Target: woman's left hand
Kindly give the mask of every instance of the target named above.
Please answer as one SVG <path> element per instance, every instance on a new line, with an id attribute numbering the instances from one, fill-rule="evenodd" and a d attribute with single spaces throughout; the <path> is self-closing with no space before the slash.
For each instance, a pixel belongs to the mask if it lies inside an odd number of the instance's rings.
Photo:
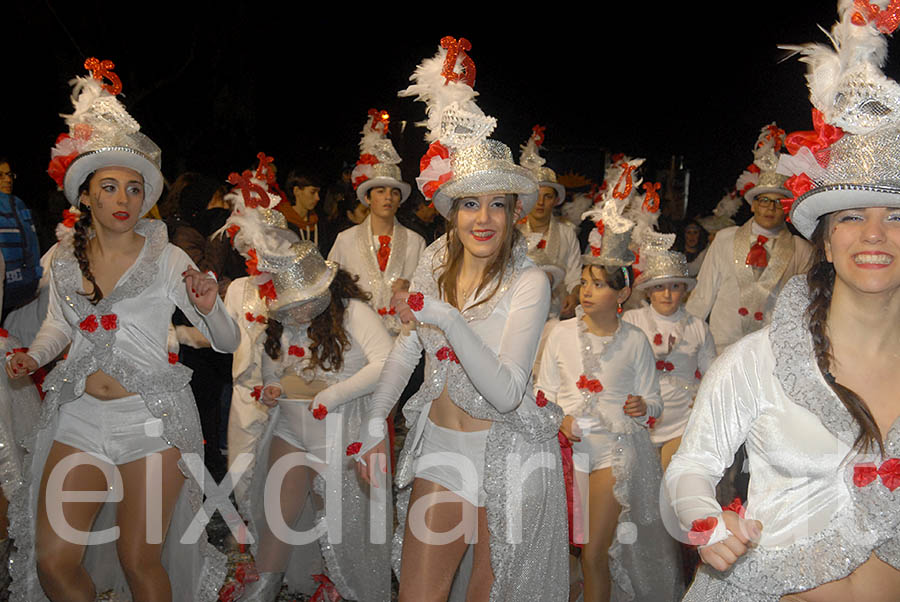
<path id="1" fill-rule="evenodd" d="M 193 304 L 201 314 L 206 315 L 211 311 L 215 305 L 218 292 L 218 287 L 216 279 L 193 268 L 189 267 L 182 273 L 186 288 L 187 294 Z"/>
<path id="2" fill-rule="evenodd" d="M 626 402 L 624 405 L 623 410 L 626 415 L 634 417 L 644 416 L 647 412 L 647 408 L 646 404 L 641 396 L 628 395 Z"/>
<path id="3" fill-rule="evenodd" d="M 400 290 L 393 293 L 391 300 L 391 307 L 395 309 L 397 318 L 401 321 L 402 324 L 415 324 L 417 320 L 413 312 L 408 305 L 407 300 L 409 296 L 409 292 L 405 290 Z"/>

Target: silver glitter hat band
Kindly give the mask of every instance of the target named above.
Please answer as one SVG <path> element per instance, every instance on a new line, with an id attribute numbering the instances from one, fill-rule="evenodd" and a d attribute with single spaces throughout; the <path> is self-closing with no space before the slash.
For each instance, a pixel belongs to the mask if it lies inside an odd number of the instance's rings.
<path id="1" fill-rule="evenodd" d="M 436 191 L 433 200 L 435 207 L 442 216 L 448 217 L 455 199 L 491 193 L 516 193 L 522 204 L 523 215 L 529 213 L 536 203 L 538 192 L 538 185 L 532 173 L 513 162 L 511 151 L 506 145 L 491 139 L 487 139 L 477 144 L 451 153 L 451 161 L 453 176 Z"/>
<path id="2" fill-rule="evenodd" d="M 336 275 L 338 268 L 337 263 L 324 260 L 315 245 L 308 241 L 301 241 L 292 245 L 289 255 L 280 256 L 260 255 L 258 267 L 262 270 L 272 272 L 272 281 L 278 297 L 269 306 L 270 311 L 279 312 L 293 305 L 306 302 L 325 293 Z"/>
<path id="3" fill-rule="evenodd" d="M 810 238 L 821 216 L 844 209 L 874 207 L 900 207 L 900 129 L 889 129 L 866 134 L 847 134 L 830 146 L 827 152 L 828 164 L 820 176 L 813 180 L 814 188 L 798 198 L 791 208 L 791 222 L 804 237 Z"/>
<path id="4" fill-rule="evenodd" d="M 760 195 L 773 193 L 780 195 L 784 198 L 790 198 L 793 194 L 783 186 L 788 177 L 774 172 L 765 172 L 760 173 L 758 184 L 746 192 L 744 197 L 747 202 L 751 203 Z"/>
<path id="5" fill-rule="evenodd" d="M 663 251 L 665 252 L 641 253 L 642 271 L 635 280 L 635 290 L 643 290 L 658 284 L 662 284 L 674 282 L 681 282 L 685 284 L 688 290 L 692 290 L 696 284 L 696 280 L 690 276 L 686 258 L 683 253 L 672 251 Z"/>
<path id="6" fill-rule="evenodd" d="M 163 179 L 159 166 L 159 154 L 157 153 L 155 160 L 139 150 L 126 146 L 113 146 L 89 150 L 76 157 L 66 170 L 64 182 L 64 192 L 67 199 L 73 206 L 78 206 L 80 199 L 79 189 L 91 174 L 104 167 L 122 167 L 132 169 L 142 175 L 144 187 L 144 198 L 141 208 L 141 215 L 146 214 L 154 205 L 160 197 L 163 190 Z"/>
<path id="7" fill-rule="evenodd" d="M 587 253 L 581 256 L 583 265 L 595 265 L 621 267 L 630 266 L 635 262 L 636 258 L 634 254 L 629 248 L 633 226 L 624 232 L 614 232 L 609 229 L 603 234 L 602 243 L 600 254 L 595 256 L 593 253 Z"/>

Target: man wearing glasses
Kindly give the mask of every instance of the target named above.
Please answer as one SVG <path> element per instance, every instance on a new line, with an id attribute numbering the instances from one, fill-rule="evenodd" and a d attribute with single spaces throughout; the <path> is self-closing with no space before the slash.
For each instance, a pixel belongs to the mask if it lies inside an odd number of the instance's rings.
<path id="1" fill-rule="evenodd" d="M 741 226 L 721 229 L 710 246 L 698 276 L 698 283 L 686 304 L 687 311 L 703 319 L 709 318 L 710 328 L 719 354 L 731 343 L 769 323 L 776 298 L 781 289 L 791 277 L 807 271 L 812 249 L 805 240 L 792 234 L 785 225 L 785 216 L 780 200 L 794 196 L 783 186 L 787 177 L 775 172 L 785 133 L 774 124 L 763 127 L 754 150 L 754 161 L 738 180 L 737 187 L 751 207 L 753 217 Z"/>

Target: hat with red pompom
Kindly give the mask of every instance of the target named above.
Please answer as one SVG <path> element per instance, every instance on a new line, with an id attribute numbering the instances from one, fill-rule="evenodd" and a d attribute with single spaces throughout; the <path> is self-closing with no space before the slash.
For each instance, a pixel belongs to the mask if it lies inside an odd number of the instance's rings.
<path id="1" fill-rule="evenodd" d="M 366 193 L 371 189 L 377 187 L 387 187 L 400 189 L 402 202 L 408 199 L 412 187 L 402 180 L 402 176 L 398 165 L 401 159 L 387 135 L 389 123 L 389 112 L 369 109 L 368 118 L 361 132 L 360 150 L 361 156 L 351 174 L 351 181 L 360 202 L 367 205 Z"/>

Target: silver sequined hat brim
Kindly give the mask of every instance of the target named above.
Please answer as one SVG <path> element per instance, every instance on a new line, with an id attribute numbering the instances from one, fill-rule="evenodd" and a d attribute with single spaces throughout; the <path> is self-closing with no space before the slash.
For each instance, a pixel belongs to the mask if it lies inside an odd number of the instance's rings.
<path id="1" fill-rule="evenodd" d="M 686 285 L 686 290 L 690 292 L 696 285 L 696 279 L 677 275 L 664 275 L 654 276 L 650 278 L 642 279 L 644 273 L 642 272 L 635 280 L 634 289 L 641 290 L 647 289 L 658 284 L 675 283 L 681 282 Z"/>
<path id="2" fill-rule="evenodd" d="M 811 190 L 797 199 L 793 205 L 790 217 L 791 222 L 804 238 L 810 239 L 821 217 L 826 214 L 847 209 L 857 209 L 869 207 L 900 207 L 900 185 L 895 188 L 891 187 L 859 184 L 833 184 Z"/>
<path id="3" fill-rule="evenodd" d="M 106 167 L 124 167 L 135 170 L 142 175 L 144 182 L 144 200 L 141 207 L 141 214 L 144 215 L 149 212 L 161 196 L 163 189 L 163 177 L 157 164 L 139 151 L 125 146 L 117 146 L 96 149 L 83 153 L 74 159 L 66 171 L 64 182 L 64 193 L 70 204 L 76 207 L 79 205 L 79 188 L 92 173 L 99 169 Z"/>
<path id="4" fill-rule="evenodd" d="M 316 281 L 300 285 L 297 280 L 296 275 L 290 270 L 273 273 L 273 282 L 278 296 L 269 307 L 269 312 L 282 312 L 288 309 L 293 305 L 307 302 L 312 299 L 321 296 L 327 291 L 336 275 L 338 268 L 338 263 L 326 260 L 324 268 Z"/>
<path id="5" fill-rule="evenodd" d="M 783 187 L 755 186 L 745 193 L 744 197 L 747 202 L 750 203 L 758 196 L 771 193 L 778 194 L 785 198 L 790 198 L 793 196 L 791 192 Z"/>
<path id="6" fill-rule="evenodd" d="M 558 206 L 564 202 L 566 197 L 566 188 L 561 184 L 555 182 L 545 181 L 541 181 L 538 183 L 539 187 L 546 186 L 553 188 L 557 194 L 557 200 L 554 206 Z"/>

